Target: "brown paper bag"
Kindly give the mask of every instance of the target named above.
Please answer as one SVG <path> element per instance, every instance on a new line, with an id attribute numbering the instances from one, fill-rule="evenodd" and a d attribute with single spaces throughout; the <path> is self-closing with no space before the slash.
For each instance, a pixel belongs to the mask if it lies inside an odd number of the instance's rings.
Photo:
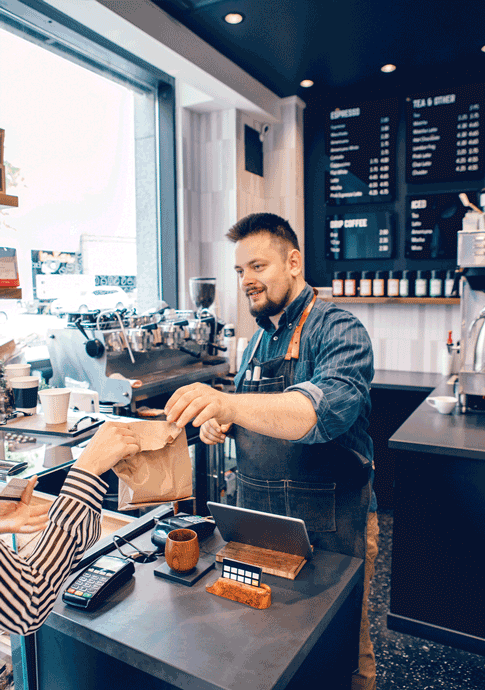
<path id="1" fill-rule="evenodd" d="M 119 479 L 118 510 L 131 510 L 190 497 L 192 496 L 192 467 L 188 449 L 185 429 L 179 429 L 175 424 L 164 421 L 134 421 L 127 425 L 137 438 L 141 448 L 140 452 L 119 462 L 113 469 Z"/>

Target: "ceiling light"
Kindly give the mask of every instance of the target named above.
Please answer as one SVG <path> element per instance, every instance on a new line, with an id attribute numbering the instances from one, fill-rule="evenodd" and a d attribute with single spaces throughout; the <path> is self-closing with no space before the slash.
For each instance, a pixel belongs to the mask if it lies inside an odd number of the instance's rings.
<path id="1" fill-rule="evenodd" d="M 381 71 L 385 73 L 389 73 L 394 71 L 396 70 L 396 66 L 392 64 L 386 64 L 381 67 Z"/>
<path id="2" fill-rule="evenodd" d="M 312 80 L 308 79 L 305 79 L 300 82 L 300 86 L 306 88 L 308 88 L 314 85 L 314 83 Z"/>
<path id="3" fill-rule="evenodd" d="M 481 47 L 481 51 L 484 52 L 485 52 L 485 45 Z"/>
<path id="4" fill-rule="evenodd" d="M 233 25 L 241 23 L 244 19 L 243 15 L 239 13 L 228 13 L 228 14 L 224 16 L 224 20 L 228 23 Z"/>

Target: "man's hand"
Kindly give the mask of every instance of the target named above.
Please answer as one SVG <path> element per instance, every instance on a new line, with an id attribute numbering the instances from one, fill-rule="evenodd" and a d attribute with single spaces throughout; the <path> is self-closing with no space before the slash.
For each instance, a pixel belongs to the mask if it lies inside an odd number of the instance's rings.
<path id="1" fill-rule="evenodd" d="M 103 423 L 91 440 L 79 459 L 74 463 L 74 467 L 85 470 L 99 476 L 110 469 L 121 460 L 140 451 L 140 445 L 132 430 L 128 428 L 125 423 L 108 421 Z"/>
<path id="2" fill-rule="evenodd" d="M 236 396 L 221 392 L 201 383 L 196 383 L 180 388 L 172 395 L 165 406 L 165 411 L 168 422 L 175 422 L 178 427 L 182 428 L 192 420 L 193 426 L 198 427 L 213 418 L 217 420 L 219 424 L 231 424 L 235 418 L 234 400 Z"/>
<path id="3" fill-rule="evenodd" d="M 219 424 L 215 417 L 202 424 L 200 428 L 200 438 L 206 445 L 214 445 L 218 443 L 222 443 L 226 440 L 226 435 L 233 424 Z"/>
<path id="4" fill-rule="evenodd" d="M 47 516 L 49 505 L 30 506 L 31 497 L 37 480 L 37 476 L 33 476 L 30 480 L 23 492 L 20 501 L 14 501 L 2 502 L 0 505 L 0 533 L 20 533 L 25 534 L 34 533 L 44 529 L 48 523 Z"/>

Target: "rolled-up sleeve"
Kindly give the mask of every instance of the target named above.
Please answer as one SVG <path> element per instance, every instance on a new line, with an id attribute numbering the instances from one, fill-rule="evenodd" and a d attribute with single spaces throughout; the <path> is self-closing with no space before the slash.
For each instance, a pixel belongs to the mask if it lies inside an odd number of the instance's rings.
<path id="1" fill-rule="evenodd" d="M 316 319 L 310 326 L 307 333 L 301 366 L 305 366 L 312 370 L 308 379 L 288 387 L 286 391 L 299 391 L 312 401 L 317 417 L 317 422 L 307 434 L 293 443 L 327 443 L 347 432 L 366 408 L 370 409 L 369 386 L 374 374 L 372 346 L 367 332 L 359 320 L 350 313 L 340 309 L 329 309 L 320 320 Z"/>

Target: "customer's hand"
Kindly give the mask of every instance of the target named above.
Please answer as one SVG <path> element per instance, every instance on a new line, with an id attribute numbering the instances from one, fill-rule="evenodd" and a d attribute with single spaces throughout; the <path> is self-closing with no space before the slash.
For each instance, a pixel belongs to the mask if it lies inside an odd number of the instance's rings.
<path id="1" fill-rule="evenodd" d="M 20 501 L 5 501 L 0 503 L 0 533 L 20 533 L 24 534 L 33 533 L 42 530 L 47 526 L 48 520 L 47 516 L 49 505 L 30 506 L 30 502 L 34 488 L 38 478 L 34 476 L 30 480 L 23 492 Z"/>
<path id="2" fill-rule="evenodd" d="M 99 476 L 113 467 L 121 460 L 140 451 L 140 445 L 132 430 L 124 423 L 118 422 L 106 421 L 97 431 L 82 454 L 74 464 L 74 467 L 85 470 Z"/>
<path id="3" fill-rule="evenodd" d="M 200 438 L 206 445 L 214 445 L 218 443 L 222 443 L 225 441 L 227 432 L 229 431 L 232 425 L 231 423 L 225 424 L 219 424 L 215 418 L 212 418 L 200 426 Z"/>

